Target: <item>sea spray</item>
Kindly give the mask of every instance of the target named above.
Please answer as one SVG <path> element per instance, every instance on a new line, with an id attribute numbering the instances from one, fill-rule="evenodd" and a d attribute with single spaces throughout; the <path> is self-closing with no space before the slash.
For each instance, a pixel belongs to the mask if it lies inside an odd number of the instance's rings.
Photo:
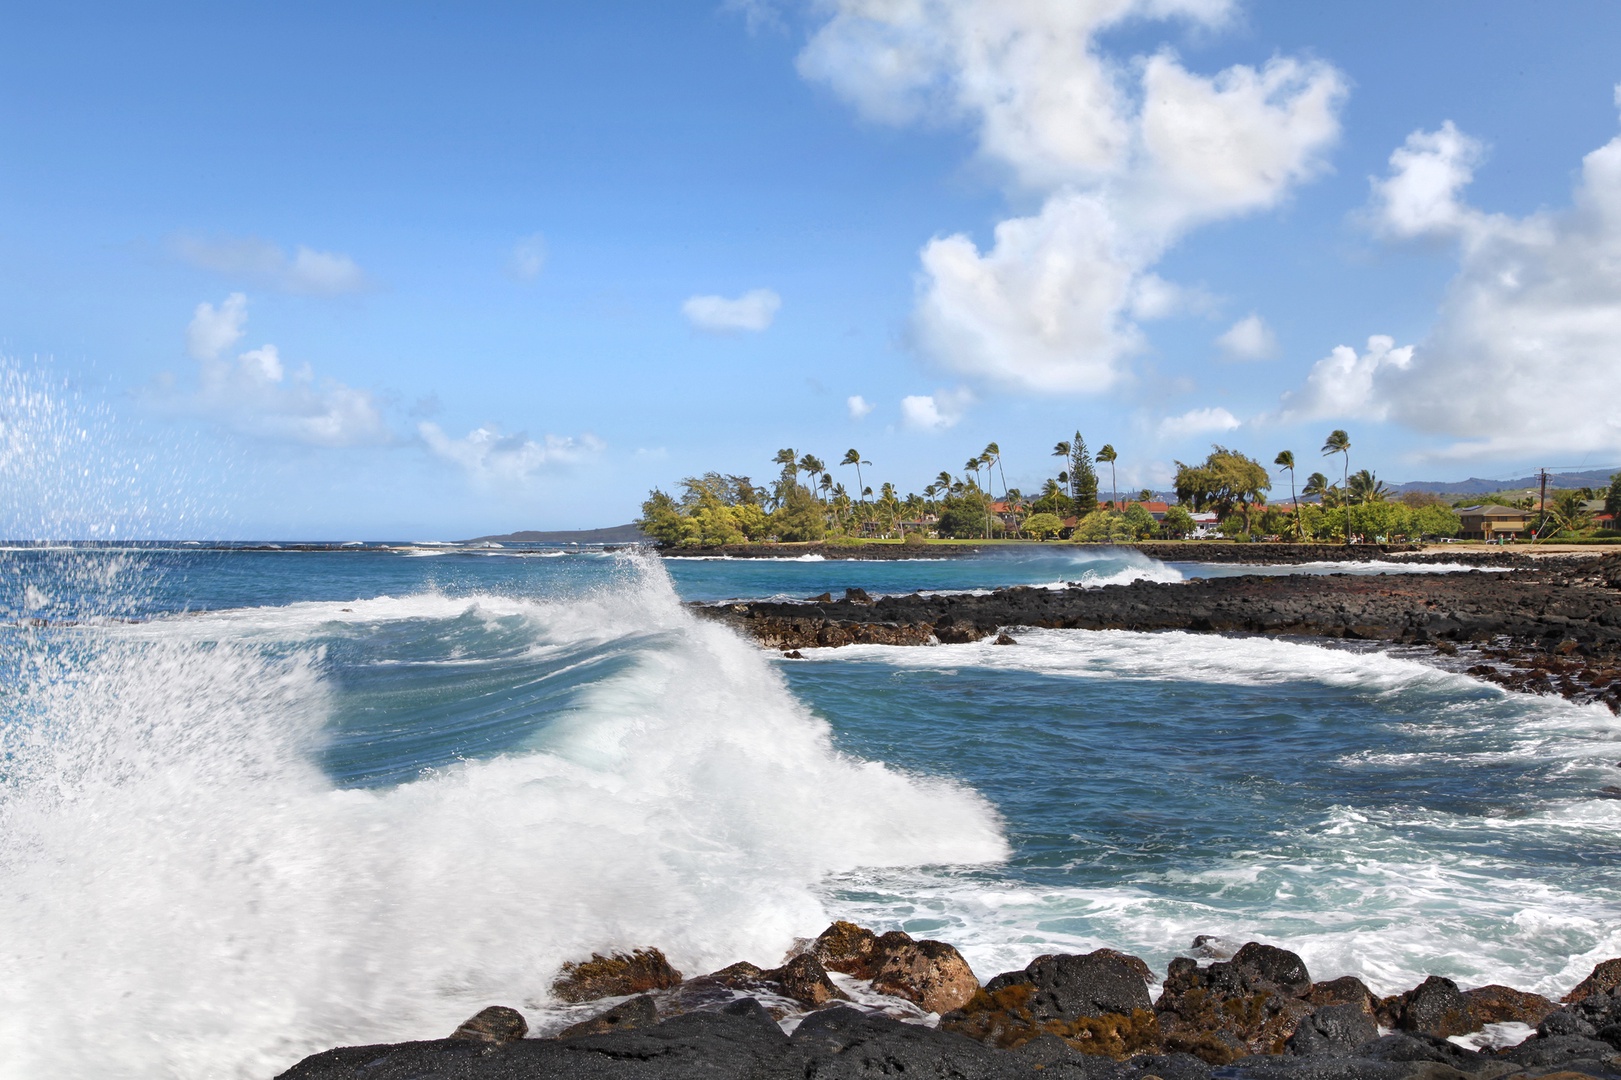
<path id="1" fill-rule="evenodd" d="M 815 887 L 826 874 L 879 866 L 994 862 L 1008 854 L 995 813 L 972 791 L 838 753 L 826 725 L 798 704 L 765 657 L 723 629 L 689 619 L 656 564 L 636 563 L 613 584 L 566 601 L 432 594 L 391 600 L 242 610 L 134 624 L 4 631 L 8 662 L 25 677 L 6 691 L 0 824 L 0 1076 L 264 1076 L 323 1046 L 436 1034 L 491 1001 L 541 1009 L 559 963 L 593 950 L 657 943 L 690 972 L 745 958 L 772 964 L 791 940 L 826 921 Z M 523 719 L 524 743 L 492 756 L 432 768 L 408 783 L 345 787 L 319 765 L 334 716 L 345 708 L 345 670 L 328 654 L 348 631 L 386 640 L 395 628 L 470 620 L 529 627 L 529 649 L 572 671 L 602 649 L 623 651 L 622 661 Z M 464 635 L 458 652 L 423 670 L 452 682 L 480 666 Z"/>

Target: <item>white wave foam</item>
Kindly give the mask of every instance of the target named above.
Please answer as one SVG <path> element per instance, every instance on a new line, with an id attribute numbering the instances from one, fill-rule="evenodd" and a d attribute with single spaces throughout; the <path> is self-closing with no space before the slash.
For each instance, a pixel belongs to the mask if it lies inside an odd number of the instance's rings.
<path id="1" fill-rule="evenodd" d="M 996 862 L 1008 853 L 995 812 L 971 791 L 838 754 L 825 724 L 796 703 L 769 662 L 726 630 L 685 616 L 661 570 L 651 563 L 637 577 L 572 604 L 434 595 L 220 613 L 71 636 L 67 654 L 30 653 L 37 675 L 7 699 L 0 754 L 10 770 L 0 794 L 0 1077 L 266 1076 L 325 1046 L 394 1040 L 445 1032 L 485 1003 L 542 1008 L 559 962 L 595 950 L 655 944 L 691 973 L 739 959 L 774 964 L 793 938 L 826 924 L 817 886 L 825 875 L 870 867 Z M 462 764 L 387 790 L 337 790 L 312 762 L 335 693 L 310 634 L 333 620 L 447 619 L 474 613 L 522 615 L 545 643 L 641 632 L 632 664 L 586 688 L 561 720 L 534 732 L 531 751 Z"/>

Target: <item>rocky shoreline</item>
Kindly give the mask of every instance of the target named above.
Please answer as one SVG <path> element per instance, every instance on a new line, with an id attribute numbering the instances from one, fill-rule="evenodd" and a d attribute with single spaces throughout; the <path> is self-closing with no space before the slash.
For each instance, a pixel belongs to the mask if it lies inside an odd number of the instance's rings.
<path id="1" fill-rule="evenodd" d="M 1000 644 L 1016 644 L 1019 627 L 1108 630 L 1242 633 L 1364 640 L 1418 647 L 1463 667 L 1471 674 L 1515 690 L 1560 694 L 1572 700 L 1601 702 L 1621 713 L 1621 555 L 1560 560 L 1506 570 L 1380 575 L 1249 575 L 1165 583 L 1143 581 L 1097 588 L 1006 588 L 984 595 L 911 595 L 874 598 L 855 588 L 836 600 L 829 593 L 801 603 L 771 601 L 695 606 L 700 614 L 726 623 L 766 647 L 786 652 L 856 644 L 917 645 L 972 642 L 995 636 Z"/>
<path id="2" fill-rule="evenodd" d="M 1381 999 L 1353 975 L 1316 982 L 1299 956 L 1274 946 L 1201 937 L 1158 978 L 1142 959 L 1112 950 L 1044 956 L 980 985 L 955 947 L 836 922 L 814 941 L 801 941 L 774 970 L 741 963 L 701 977 L 685 979 L 656 948 L 565 963 L 552 988 L 556 1000 L 583 1004 L 579 1021 L 535 1039 L 518 1009 L 491 1005 L 444 1039 L 328 1050 L 309 1056 L 277 1080 L 451 1080 L 652 1080 L 850 1080 L 883 1077 L 1112 1080 L 1558 1080 L 1573 1076 L 1621 1080 L 1621 959 L 1605 960 L 1558 1002 L 1501 985 L 1464 989 L 1435 975 L 1411 990 Z"/>
<path id="3" fill-rule="evenodd" d="M 790 559 L 817 556 L 828 560 L 883 561 L 962 558 L 986 554 L 1030 552 L 1135 553 L 1163 561 L 1274 565 L 1294 565 L 1313 562 L 1366 562 L 1397 556 L 1442 561 L 1479 558 L 1495 562 L 1517 558 L 1529 564 L 1529 557 L 1505 552 L 1481 553 L 1426 552 L 1419 544 L 1318 544 L 1155 541 L 1126 544 L 1071 544 L 1063 542 L 1006 544 L 934 543 L 916 548 L 895 544 L 762 543 L 696 548 L 655 548 L 658 555 L 667 558 L 721 557 L 741 559 L 760 558 Z"/>

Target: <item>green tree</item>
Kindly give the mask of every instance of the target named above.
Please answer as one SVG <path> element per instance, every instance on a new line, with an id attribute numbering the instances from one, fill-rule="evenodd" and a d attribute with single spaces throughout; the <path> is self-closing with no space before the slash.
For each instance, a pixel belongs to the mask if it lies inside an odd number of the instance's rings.
<path id="1" fill-rule="evenodd" d="M 1097 476 L 1089 453 L 1081 434 L 1078 430 L 1069 444 L 1071 448 L 1068 472 L 1071 496 L 1078 514 L 1088 514 L 1097 507 L 1098 499 L 1098 487 Z"/>
<path id="2" fill-rule="evenodd" d="M 1279 453 L 1274 461 L 1274 465 L 1289 472 L 1291 492 L 1291 501 L 1294 517 L 1292 528 L 1298 541 L 1301 537 L 1298 517 L 1299 513 L 1299 506 L 1298 497 L 1295 492 L 1295 459 L 1291 450 L 1284 450 Z"/>
<path id="3" fill-rule="evenodd" d="M 1058 517 L 1051 513 L 1040 512 L 1030 515 L 1023 523 L 1023 529 L 1025 533 L 1040 541 L 1056 536 L 1062 529 L 1062 523 Z"/>
<path id="4" fill-rule="evenodd" d="M 1254 504 L 1264 499 L 1264 492 L 1270 490 L 1270 477 L 1265 468 L 1257 461 L 1235 450 L 1216 445 L 1203 463 L 1191 466 L 1178 461 L 1174 485 L 1179 502 L 1191 505 L 1196 512 L 1208 509 L 1224 519 L 1237 510 L 1242 514 L 1242 532 L 1250 533 L 1250 515 Z"/>
<path id="5" fill-rule="evenodd" d="M 1348 492 L 1349 488 L 1348 454 L 1351 444 L 1348 434 L 1344 429 L 1336 429 L 1331 432 L 1322 448 L 1323 457 L 1337 453 L 1342 455 L 1344 489 Z M 1345 542 L 1348 546 L 1351 542 L 1351 529 L 1347 527 L 1345 533 Z"/>
<path id="6" fill-rule="evenodd" d="M 1612 529 L 1621 526 L 1621 471 L 1612 476 L 1605 498 L 1605 512 L 1613 516 Z"/>
<path id="7" fill-rule="evenodd" d="M 975 485 L 964 489 L 961 493 L 947 495 L 943 501 L 936 529 L 939 536 L 960 539 L 971 539 L 983 537 L 986 527 L 988 499 Z"/>
<path id="8" fill-rule="evenodd" d="M 1109 511 L 1096 509 L 1081 518 L 1072 532 L 1071 539 L 1077 543 L 1107 543 L 1112 541 L 1118 529 L 1115 519 L 1116 515 Z"/>
<path id="9" fill-rule="evenodd" d="M 1388 499 L 1390 492 L 1387 486 L 1368 470 L 1364 469 L 1348 477 L 1346 491 L 1348 500 L 1353 503 L 1381 502 Z"/>
<path id="10" fill-rule="evenodd" d="M 641 531 L 663 546 L 678 546 L 686 537 L 686 522 L 680 506 L 671 496 L 661 490 L 655 489 L 650 492 L 649 497 L 642 505 L 642 516 L 635 522 Z"/>
<path id="11" fill-rule="evenodd" d="M 1131 539 L 1140 540 L 1149 537 L 1157 530 L 1158 526 L 1151 513 L 1138 502 L 1134 502 L 1125 511 L 1123 517 L 1124 524 L 1131 530 Z"/>
<path id="12" fill-rule="evenodd" d="M 733 511 L 713 489 L 705 487 L 700 490 L 695 504 L 686 514 L 686 534 L 682 541 L 683 545 L 711 547 L 744 542 L 745 537 L 735 518 Z"/>
<path id="13" fill-rule="evenodd" d="M 821 540 L 825 534 L 825 511 L 811 491 L 802 485 L 794 483 L 787 489 L 779 507 L 771 516 L 773 530 L 781 540 L 793 542 Z"/>
<path id="14" fill-rule="evenodd" d="M 1115 468 L 1115 463 L 1117 459 L 1117 453 L 1112 444 L 1105 444 L 1096 455 L 1096 462 L 1109 464 L 1111 469 L 1111 506 L 1117 511 L 1122 509 L 1119 504 L 1119 500 Z"/>
<path id="15" fill-rule="evenodd" d="M 1194 531 L 1195 523 L 1191 515 L 1186 508 L 1180 505 L 1174 505 L 1169 507 L 1161 523 L 1160 527 L 1168 538 L 1175 539 L 1183 539 Z"/>

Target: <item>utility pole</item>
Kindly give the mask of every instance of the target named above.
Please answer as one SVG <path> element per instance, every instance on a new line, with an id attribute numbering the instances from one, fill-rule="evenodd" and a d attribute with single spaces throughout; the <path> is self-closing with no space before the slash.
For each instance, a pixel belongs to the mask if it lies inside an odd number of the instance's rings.
<path id="1" fill-rule="evenodd" d="M 1541 514 L 1538 527 L 1533 537 L 1534 541 L 1540 540 L 1542 530 L 1547 521 L 1546 496 L 1548 473 L 1547 468 L 1540 468 L 1539 473 L 1539 510 Z"/>

